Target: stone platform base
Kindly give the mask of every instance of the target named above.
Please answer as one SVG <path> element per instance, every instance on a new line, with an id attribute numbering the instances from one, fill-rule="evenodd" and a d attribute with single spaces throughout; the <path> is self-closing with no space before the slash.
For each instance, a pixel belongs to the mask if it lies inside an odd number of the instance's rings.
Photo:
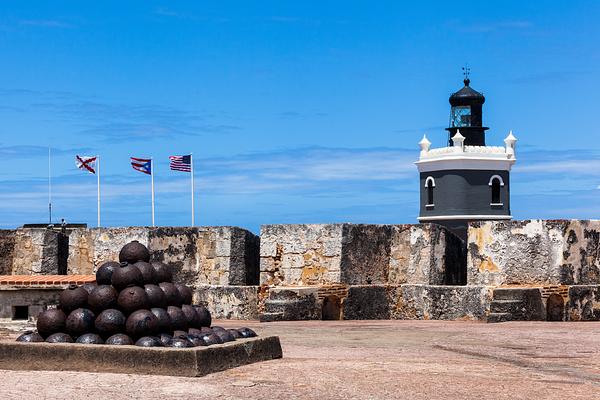
<path id="1" fill-rule="evenodd" d="M 282 358 L 282 350 L 278 336 L 271 336 L 238 340 L 220 345 L 182 349 L 164 348 L 147 348 L 131 346 L 32 343 L 0 342 L 0 369 L 11 370 L 41 370 L 98 372 L 197 377 L 239 366 L 273 359 Z"/>

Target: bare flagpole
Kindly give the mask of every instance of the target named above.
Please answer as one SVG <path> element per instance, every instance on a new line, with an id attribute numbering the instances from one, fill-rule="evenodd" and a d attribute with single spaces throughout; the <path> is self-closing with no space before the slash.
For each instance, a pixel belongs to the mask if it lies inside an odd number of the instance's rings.
<path id="1" fill-rule="evenodd" d="M 100 194 L 100 157 L 101 156 L 97 155 L 97 170 L 96 168 L 97 176 L 97 226 L 99 227 L 101 226 L 100 203 L 101 205 Z"/>
<path id="2" fill-rule="evenodd" d="M 53 224 L 52 223 L 52 196 L 51 175 L 51 148 L 49 145 L 48 150 L 48 195 L 49 217 L 49 225 Z"/>
<path id="3" fill-rule="evenodd" d="M 155 225 L 155 206 L 154 185 L 154 172 L 155 172 L 153 163 L 153 159 L 151 157 L 150 162 L 151 182 L 151 194 L 152 214 L 152 227 L 156 226 Z"/>
<path id="4" fill-rule="evenodd" d="M 194 154 L 190 153 L 190 157 L 191 177 L 191 226 L 194 227 L 195 225 L 195 209 L 194 200 L 195 195 L 194 194 L 195 190 L 194 185 L 194 172 L 193 155 Z"/>

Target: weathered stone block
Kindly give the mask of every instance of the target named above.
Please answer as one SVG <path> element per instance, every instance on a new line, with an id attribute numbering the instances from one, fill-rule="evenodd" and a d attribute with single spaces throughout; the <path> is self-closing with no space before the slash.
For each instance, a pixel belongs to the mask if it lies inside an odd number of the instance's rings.
<path id="1" fill-rule="evenodd" d="M 61 233 L 46 229 L 38 229 L 20 228 L 14 231 L 14 243 L 12 261 L 12 266 L 10 274 L 26 275 L 49 274 L 55 274 L 64 273 L 60 267 L 59 249 Z"/>
<path id="2" fill-rule="evenodd" d="M 386 284 L 388 281 L 388 273 L 390 261 L 390 249 L 393 227 L 389 225 L 356 225 L 346 224 L 343 227 L 342 238 L 342 254 L 340 266 L 341 273 L 340 282 L 352 285 L 379 284 Z"/>
<path id="3" fill-rule="evenodd" d="M 388 319 L 390 319 L 390 298 L 387 287 L 383 285 L 363 285 L 359 286 L 350 286 L 348 290 L 348 294 L 347 298 L 343 300 L 342 305 L 343 309 L 342 313 L 343 319 L 348 320 Z"/>
<path id="4" fill-rule="evenodd" d="M 44 310 L 48 305 L 53 306 L 57 305 L 59 296 L 63 289 L 51 288 L 2 288 L 0 291 L 0 318 L 13 319 L 14 307 L 19 306 L 29 306 L 28 317 L 36 319 L 39 313 Z"/>
<path id="5" fill-rule="evenodd" d="M 600 321 L 600 286 L 596 285 L 583 285 L 581 286 L 573 286 L 569 287 L 568 302 L 566 306 L 566 319 L 570 321 Z"/>
<path id="6" fill-rule="evenodd" d="M 469 284 L 484 285 L 537 284 L 541 285 L 558 284 L 600 284 L 600 221 L 556 220 L 525 220 L 527 221 L 479 222 L 469 224 L 468 239 L 468 258 L 467 267 Z"/>
<path id="7" fill-rule="evenodd" d="M 12 272 L 13 263 L 15 247 L 15 230 L 0 230 L 0 275 L 4 275 L 11 274 Z"/>
<path id="8" fill-rule="evenodd" d="M 229 286 L 203 285 L 197 287 L 194 293 L 194 302 L 200 304 L 204 304 L 210 312 L 214 319 L 232 319 L 247 320 L 258 319 L 259 315 L 258 309 L 259 297 L 259 286 Z"/>

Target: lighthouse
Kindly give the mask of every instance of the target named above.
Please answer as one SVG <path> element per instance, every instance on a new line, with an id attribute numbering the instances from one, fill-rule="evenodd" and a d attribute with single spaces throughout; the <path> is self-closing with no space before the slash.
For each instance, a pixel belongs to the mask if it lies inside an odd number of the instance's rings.
<path id="1" fill-rule="evenodd" d="M 463 87 L 449 97 L 450 112 L 447 147 L 431 148 L 431 143 L 425 135 L 419 143 L 421 149 L 419 159 L 416 163 L 420 176 L 420 203 L 419 222 L 440 224 L 446 227 L 463 240 L 466 240 L 468 223 L 472 221 L 499 220 L 508 220 L 512 218 L 510 208 L 510 170 L 516 160 L 515 155 L 516 140 L 511 131 L 504 140 L 504 146 L 486 146 L 487 127 L 483 126 L 483 105 L 485 101 L 484 95 L 471 87 L 467 69 Z"/>

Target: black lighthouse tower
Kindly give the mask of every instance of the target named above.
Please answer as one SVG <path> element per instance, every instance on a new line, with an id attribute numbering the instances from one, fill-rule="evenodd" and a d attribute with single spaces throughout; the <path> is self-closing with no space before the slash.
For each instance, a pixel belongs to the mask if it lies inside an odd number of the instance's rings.
<path id="1" fill-rule="evenodd" d="M 515 139 L 511 131 L 504 141 L 504 146 L 486 146 L 485 134 L 488 128 L 483 126 L 483 115 L 482 111 L 485 98 L 481 93 L 471 88 L 467 70 L 465 72 L 464 87 L 451 95 L 449 99 L 451 108 L 450 115 L 448 147 L 431 149 L 431 142 L 424 136 L 419 144 L 421 148 L 420 156 L 416 164 L 420 174 L 420 206 L 419 221 L 425 223 L 436 223 L 448 228 L 466 242 L 469 221 L 508 220 L 512 218 L 510 210 L 510 170 L 515 161 Z M 464 281 L 462 276 L 457 280 Z"/>

